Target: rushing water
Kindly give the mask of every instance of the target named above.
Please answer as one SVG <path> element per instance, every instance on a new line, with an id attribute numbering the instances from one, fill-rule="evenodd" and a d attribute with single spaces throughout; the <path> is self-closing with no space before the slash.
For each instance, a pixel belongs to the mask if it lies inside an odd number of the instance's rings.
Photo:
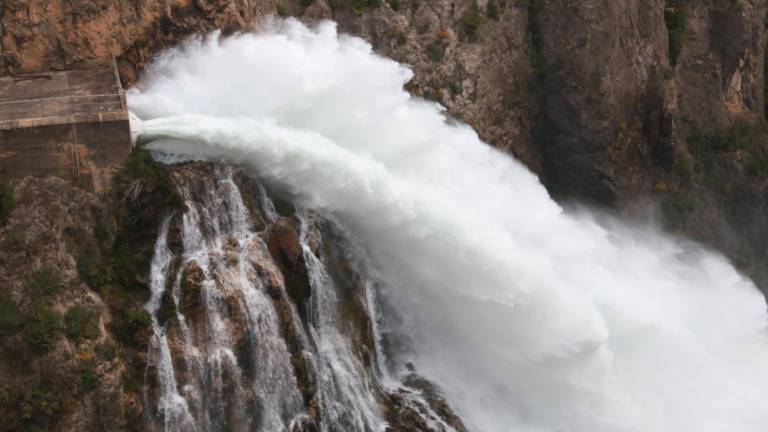
<path id="1" fill-rule="evenodd" d="M 298 205 L 330 213 L 364 246 L 379 277 L 387 282 L 378 289 L 388 305 L 381 313 L 385 323 L 408 334 L 412 342 L 389 354 L 413 363 L 420 372 L 438 383 L 471 429 L 482 431 L 763 431 L 768 423 L 768 339 L 766 335 L 766 304 L 760 293 L 721 256 L 650 229 L 595 222 L 589 214 L 570 214 L 553 202 L 535 176 L 515 160 L 484 145 L 469 127 L 445 119 L 438 105 L 411 97 L 402 87 L 412 76 L 408 68 L 373 54 L 365 41 L 337 34 L 332 22 L 310 29 L 294 21 L 272 23 L 261 33 L 192 41 L 160 57 L 128 100 L 142 119 L 151 150 L 177 157 L 209 160 L 241 166 Z M 326 276 L 304 243 L 304 258 L 311 268 L 313 339 L 318 342 L 317 366 L 329 380 L 321 385 L 328 398 L 324 410 L 351 431 L 379 421 L 370 399 L 369 381 L 356 375 L 357 366 L 332 321 L 345 318 L 329 312 L 334 299 Z M 202 352 L 190 341 L 189 356 L 201 376 L 238 371 L 223 339 Z M 183 417 L 200 410 L 199 389 L 189 389 L 189 407 L 179 400 L 179 389 L 168 383 L 157 409 Z M 198 258 L 221 246 L 214 241 L 197 239 L 185 246 L 185 260 L 198 259 L 207 276 L 216 269 Z M 285 398 L 264 397 L 282 419 L 292 413 L 295 395 L 285 391 Z M 237 227 L 232 204 L 221 208 L 210 205 L 206 221 L 224 217 Z M 258 287 L 253 286 L 253 316 L 269 316 L 269 309 L 258 306 Z M 163 359 L 163 330 L 156 329 L 154 358 Z M 199 236 L 188 225 L 200 224 L 187 212 L 184 237 Z M 272 358 L 269 374 L 281 375 L 281 358 Z M 239 245 L 250 235 L 245 229 L 234 228 Z M 163 244 L 153 268 L 164 269 Z M 215 321 L 215 296 L 211 292 L 209 315 Z M 219 338 L 213 327 L 209 339 Z"/>
<path id="2" fill-rule="evenodd" d="M 150 346 L 145 395 L 149 426 L 162 431 L 182 431 L 253 430 L 266 431 L 301 430 L 300 425 L 308 416 L 281 323 L 292 327 L 309 372 L 317 383 L 316 426 L 322 431 L 354 430 L 359 431 L 378 431 L 384 423 L 377 400 L 378 376 L 362 364 L 350 345 L 350 339 L 340 334 L 338 290 L 323 261 L 308 244 L 310 217 L 304 210 L 298 213 L 301 224 L 299 240 L 312 293 L 306 328 L 294 307 L 289 312 L 289 319 L 279 318 L 273 301 L 268 273 L 275 273 L 274 264 L 260 233 L 253 230 L 252 217 L 233 178 L 233 169 L 220 167 L 210 176 L 176 176 L 186 205 L 180 221 L 181 251 L 174 253 L 168 245 L 169 230 L 175 215 L 169 216 L 161 226 L 151 266 L 151 297 L 145 308 L 151 313 L 154 333 Z M 279 217 L 265 189 L 258 184 L 260 214 L 273 224 Z M 376 301 L 369 297 L 364 303 L 369 316 L 375 316 Z M 161 319 L 163 308 L 176 312 Z M 279 297 L 287 295 L 278 283 Z M 363 296 L 373 295 L 365 288 Z"/>

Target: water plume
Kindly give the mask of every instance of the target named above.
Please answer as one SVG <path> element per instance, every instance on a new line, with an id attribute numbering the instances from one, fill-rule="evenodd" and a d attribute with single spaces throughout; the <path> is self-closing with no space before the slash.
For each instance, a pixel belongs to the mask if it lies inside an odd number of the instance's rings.
<path id="1" fill-rule="evenodd" d="M 567 213 L 549 197 L 537 178 L 516 160 L 482 143 L 470 127 L 447 119 L 439 105 L 412 97 L 402 87 L 413 76 L 407 67 L 376 55 L 364 40 L 337 34 L 334 23 L 324 22 L 311 29 L 292 20 L 269 22 L 260 33 L 193 40 L 159 57 L 129 97 L 130 106 L 142 119 L 147 146 L 169 160 L 210 160 L 240 166 L 299 205 L 329 213 L 364 244 L 377 271 L 387 283 L 380 294 L 400 316 L 397 325 L 413 342 L 396 356 L 436 382 L 472 429 L 486 431 L 759 431 L 768 423 L 768 340 L 766 336 L 766 305 L 763 296 L 721 256 L 646 227 L 598 223 L 588 213 Z"/>

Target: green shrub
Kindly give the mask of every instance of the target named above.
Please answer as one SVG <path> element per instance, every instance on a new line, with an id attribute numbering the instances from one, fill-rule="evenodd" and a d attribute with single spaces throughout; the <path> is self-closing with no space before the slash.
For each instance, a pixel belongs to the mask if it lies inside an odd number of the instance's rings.
<path id="1" fill-rule="evenodd" d="M 106 225 L 101 220 L 96 223 L 94 230 L 94 236 L 97 241 L 98 247 L 102 248 L 108 245 L 110 235 Z"/>
<path id="2" fill-rule="evenodd" d="M 330 4 L 333 9 L 342 9 L 347 8 L 351 9 L 354 13 L 358 15 L 362 15 L 366 7 L 376 8 L 381 6 L 381 0 L 331 0 Z"/>
<path id="3" fill-rule="evenodd" d="M 12 212 L 15 205 L 15 194 L 13 186 L 7 183 L 0 183 L 0 225 L 6 222 Z"/>
<path id="4" fill-rule="evenodd" d="M 141 393 L 143 385 L 142 381 L 138 378 L 134 372 L 130 370 L 125 370 L 121 375 L 121 384 L 125 392 L 130 393 Z"/>
<path id="5" fill-rule="evenodd" d="M 489 19 L 496 20 L 500 19 L 499 18 L 499 8 L 498 3 L 494 0 L 489 0 L 488 5 L 487 3 L 486 13 Z"/>
<path id="6" fill-rule="evenodd" d="M 310 7 L 314 0 L 300 0 L 300 5 L 305 8 Z"/>
<path id="7" fill-rule="evenodd" d="M 717 165 L 719 161 L 718 157 L 722 153 L 737 150 L 747 152 L 746 168 L 754 174 L 760 174 L 762 170 L 762 163 L 767 159 L 765 153 L 765 144 L 768 140 L 768 123 L 764 121 L 755 121 L 744 119 L 738 119 L 726 128 L 718 129 L 707 135 L 697 130 L 693 130 L 688 137 L 688 144 L 692 151 L 707 165 Z"/>
<path id="8" fill-rule="evenodd" d="M 78 257 L 77 267 L 80 277 L 89 287 L 95 291 L 99 291 L 108 285 L 112 282 L 112 269 L 107 260 L 103 260 L 92 254 L 89 254 Z"/>
<path id="9" fill-rule="evenodd" d="M 540 81 L 545 76 L 548 68 L 545 63 L 543 51 L 543 39 L 541 29 L 539 23 L 539 16 L 542 9 L 542 0 L 517 0 L 514 6 L 527 8 L 527 18 L 526 41 L 531 64 L 533 71 L 533 78 Z"/>
<path id="10" fill-rule="evenodd" d="M 479 6 L 476 2 L 473 2 L 471 6 L 466 10 L 460 19 L 460 22 L 465 26 L 469 28 L 475 29 L 479 28 L 483 21 Z"/>
<path id="11" fill-rule="evenodd" d="M 0 336 L 13 334 L 21 328 L 23 321 L 19 307 L 15 301 L 11 297 L 8 293 L 2 293 L 0 296 Z"/>
<path id="12" fill-rule="evenodd" d="M 134 231 L 144 228 L 156 226 L 159 218 L 170 210 L 182 209 L 184 204 L 183 198 L 163 165 L 155 161 L 147 150 L 137 147 L 132 152 L 127 159 L 125 168 L 116 179 L 115 183 L 117 192 L 121 195 L 127 213 L 123 219 L 124 228 Z"/>
<path id="13" fill-rule="evenodd" d="M 281 17 L 286 17 L 291 16 L 290 8 L 283 3 L 279 1 L 278 1 L 276 5 L 276 10 L 277 14 Z"/>
<path id="14" fill-rule="evenodd" d="M 94 310 L 81 305 L 75 305 L 68 310 L 65 315 L 64 320 L 67 338 L 76 343 L 97 338 L 99 334 L 98 322 L 99 316 L 98 312 Z"/>
<path id="15" fill-rule="evenodd" d="M 84 391 L 91 391 L 96 388 L 100 380 L 100 376 L 96 370 L 94 362 L 92 360 L 81 362 L 79 369 L 80 375 L 80 383 Z"/>
<path id="16" fill-rule="evenodd" d="M 665 22 L 668 34 L 668 45 L 670 64 L 675 66 L 682 47 L 682 41 L 686 25 L 686 20 L 684 8 L 680 0 L 666 0 L 664 12 Z"/>
<path id="17" fill-rule="evenodd" d="M 113 277 L 113 282 L 127 288 L 131 288 L 136 287 L 136 275 L 140 274 L 141 270 L 141 264 L 133 249 L 128 241 L 121 241 L 114 246 L 111 259 L 111 269 Z"/>
<path id="18" fill-rule="evenodd" d="M 429 44 L 426 48 L 426 53 L 429 58 L 434 62 L 438 63 L 442 61 L 444 57 L 445 53 L 446 47 L 444 43 L 438 40 L 436 40 Z"/>
<path id="19" fill-rule="evenodd" d="M 407 42 L 407 40 L 406 35 L 402 32 L 398 32 L 396 36 L 396 41 L 398 46 L 402 46 L 406 44 Z"/>
<path id="20" fill-rule="evenodd" d="M 108 340 L 98 345 L 97 345 L 95 350 L 97 355 L 101 358 L 106 361 L 111 361 L 117 356 L 118 352 L 118 347 L 113 341 Z"/>
<path id="21" fill-rule="evenodd" d="M 755 151 L 750 153 L 747 157 L 745 164 L 746 171 L 751 177 L 763 179 L 768 178 L 768 158 L 767 158 L 757 151 Z"/>
<path id="22" fill-rule="evenodd" d="M 37 385 L 31 389 L 25 390 L 21 396 L 19 403 L 19 414 L 26 424 L 45 425 L 55 423 L 54 419 L 60 415 L 64 408 L 65 403 L 63 394 L 53 386 L 48 384 L 43 383 Z"/>
<path id="23" fill-rule="evenodd" d="M 395 11 L 399 11 L 400 5 L 400 0 L 387 0 L 387 2 L 394 12 Z"/>
<path id="24" fill-rule="evenodd" d="M 25 286 L 28 294 L 34 299 L 45 299 L 50 298 L 59 293 L 63 285 L 61 278 L 57 271 L 49 267 L 43 267 L 43 268 L 36 270 L 28 279 Z"/>
<path id="25" fill-rule="evenodd" d="M 477 3 L 473 2 L 471 6 L 464 13 L 460 18 L 460 22 L 464 28 L 470 36 L 474 36 L 477 30 L 483 23 L 483 18 L 481 14 L 480 9 Z"/>
<path id="26" fill-rule="evenodd" d="M 27 343 L 35 350 L 39 352 L 46 352 L 50 350 L 61 336 L 62 329 L 61 318 L 60 314 L 52 308 L 40 302 L 36 302 L 32 306 L 31 310 L 24 327 L 24 336 Z"/>
<path id="27" fill-rule="evenodd" d="M 113 322 L 112 329 L 115 335 L 123 342 L 127 344 L 140 345 L 146 342 L 144 339 L 150 330 L 151 326 L 151 317 L 147 311 L 139 307 L 134 307 L 128 309 L 119 317 Z"/>
<path id="28" fill-rule="evenodd" d="M 449 85 L 449 89 L 452 95 L 456 96 L 457 95 L 461 92 L 461 86 L 459 83 L 455 82 L 451 82 Z"/>

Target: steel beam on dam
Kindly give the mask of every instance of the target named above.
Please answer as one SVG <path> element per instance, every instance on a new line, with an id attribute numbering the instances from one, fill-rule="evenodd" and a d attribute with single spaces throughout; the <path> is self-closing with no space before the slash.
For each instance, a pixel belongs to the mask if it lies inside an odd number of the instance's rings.
<path id="1" fill-rule="evenodd" d="M 51 175 L 69 179 L 89 189 L 100 190 L 106 187 L 113 172 L 124 163 L 131 150 L 129 119 L 125 96 L 115 69 L 92 71 L 69 71 L 0 78 L 0 179 L 4 180 L 26 176 L 40 176 Z"/>

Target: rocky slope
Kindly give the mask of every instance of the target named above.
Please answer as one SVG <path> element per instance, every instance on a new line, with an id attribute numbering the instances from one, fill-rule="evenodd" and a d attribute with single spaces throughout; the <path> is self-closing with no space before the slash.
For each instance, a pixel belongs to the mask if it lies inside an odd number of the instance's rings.
<path id="1" fill-rule="evenodd" d="M 341 30 L 367 38 L 378 52 L 412 65 L 415 75 L 409 89 L 415 94 L 442 102 L 452 115 L 472 124 L 486 141 L 517 156 L 541 176 L 548 189 L 564 203 L 576 198 L 638 218 L 656 207 L 667 227 L 721 249 L 765 287 L 768 253 L 760 240 L 766 238 L 766 184 L 768 177 L 768 148 L 759 123 L 764 119 L 765 2 L 761 0 L 435 0 L 235 0 L 183 0 L 110 2 L 102 0 L 58 0 L 54 1 L 5 1 L 1 17 L 0 74 L 107 65 L 115 55 L 124 79 L 130 84 L 155 52 L 191 33 L 203 33 L 218 28 L 226 32 L 252 28 L 267 14 L 293 15 L 308 21 L 324 18 L 338 20 Z M 718 139 L 731 134 L 744 139 Z"/>
<path id="2" fill-rule="evenodd" d="M 15 184 L 15 207 L 6 223 L 0 227 L 0 307 L 2 311 L 0 315 L 0 409 L 3 419 L 1 430 L 125 430 L 141 425 L 142 403 L 139 395 L 141 370 L 134 366 L 132 359 L 143 355 L 136 347 L 146 338 L 139 292 L 115 290 L 111 280 L 97 291 L 90 288 L 79 275 L 78 266 L 101 260 L 103 247 L 114 238 L 117 222 L 109 200 L 78 188 L 61 179 L 49 178 L 27 178 Z"/>

